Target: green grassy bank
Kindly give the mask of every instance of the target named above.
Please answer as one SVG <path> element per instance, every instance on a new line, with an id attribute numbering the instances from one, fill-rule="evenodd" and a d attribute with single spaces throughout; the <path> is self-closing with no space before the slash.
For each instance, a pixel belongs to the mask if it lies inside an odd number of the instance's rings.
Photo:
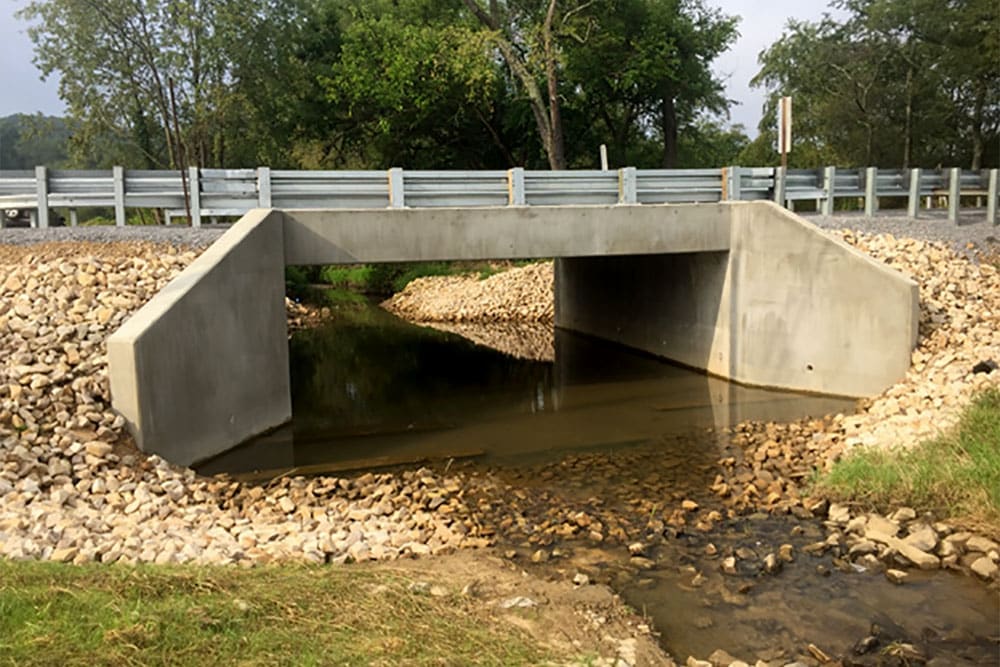
<path id="1" fill-rule="evenodd" d="M 5 665 L 308 665 L 535 665 L 548 660 L 544 651 L 511 626 L 498 624 L 456 591 L 439 597 L 411 584 L 413 580 L 389 569 L 277 566 L 245 570 L 230 567 L 85 565 L 0 561 L 0 664 Z"/>
<path id="2" fill-rule="evenodd" d="M 863 448 L 854 451 L 840 461 L 824 476 L 817 481 L 816 490 L 834 499 L 851 501 L 879 509 L 902 505 L 935 512 L 936 516 L 964 519 L 976 524 L 984 524 L 996 532 L 1000 529 L 1000 389 L 991 389 L 978 396 L 964 412 L 956 429 L 944 436 L 912 447 L 887 450 Z"/>

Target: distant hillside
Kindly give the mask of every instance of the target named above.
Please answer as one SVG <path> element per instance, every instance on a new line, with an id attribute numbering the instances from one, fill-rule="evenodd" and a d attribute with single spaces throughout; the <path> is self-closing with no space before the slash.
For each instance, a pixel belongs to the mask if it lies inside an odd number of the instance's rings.
<path id="1" fill-rule="evenodd" d="M 64 118 L 38 115 L 15 114 L 0 119 L 0 170 L 19 169 L 31 169 L 38 165 L 53 167 L 65 166 L 68 158 L 68 146 L 70 131 L 67 123 Z"/>

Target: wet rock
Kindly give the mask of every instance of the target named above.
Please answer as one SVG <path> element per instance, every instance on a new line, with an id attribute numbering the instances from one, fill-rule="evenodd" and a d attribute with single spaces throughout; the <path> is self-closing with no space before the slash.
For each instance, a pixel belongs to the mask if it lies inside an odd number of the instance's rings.
<path id="1" fill-rule="evenodd" d="M 997 578 L 998 572 L 998 565 L 993 560 L 986 556 L 984 556 L 977 559 L 971 564 L 970 569 L 977 576 L 985 580 L 991 580 Z"/>
<path id="2" fill-rule="evenodd" d="M 774 553 L 769 553 L 764 557 L 763 566 L 764 572 L 768 574 L 775 574 L 781 571 L 783 563 Z"/>
<path id="3" fill-rule="evenodd" d="M 905 571 L 896 569 L 888 569 L 884 572 L 886 577 L 892 584 L 901 584 L 905 582 L 909 575 Z"/>
<path id="4" fill-rule="evenodd" d="M 708 662 L 714 667 L 728 667 L 733 663 L 737 662 L 737 658 L 731 655 L 727 652 L 721 649 L 718 649 L 708 656 Z"/>

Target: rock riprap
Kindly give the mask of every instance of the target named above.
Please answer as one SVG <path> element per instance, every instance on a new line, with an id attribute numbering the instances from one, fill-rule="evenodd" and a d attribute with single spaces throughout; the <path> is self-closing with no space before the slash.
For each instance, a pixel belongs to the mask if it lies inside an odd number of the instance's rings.
<path id="1" fill-rule="evenodd" d="M 102 243 L 0 246 L 0 534 L 0 556 L 73 561 L 256 563 L 279 559 L 322 561 L 366 560 L 439 552 L 463 546 L 485 546 L 463 498 L 462 480 L 422 469 L 394 475 L 362 475 L 352 479 L 284 477 L 263 485 L 241 484 L 225 478 L 205 478 L 134 450 L 122 419 L 110 409 L 105 337 L 195 258 L 197 251 L 167 245 Z M 290 319 L 304 318 L 303 310 L 289 303 Z"/>
<path id="2" fill-rule="evenodd" d="M 469 322 L 488 323 L 502 321 L 538 322 L 551 323 L 554 317 L 553 286 L 554 276 L 552 262 L 542 262 L 512 269 L 481 280 L 476 275 L 420 278 L 410 282 L 405 289 L 384 302 L 381 306 L 400 317 L 417 322 Z"/>

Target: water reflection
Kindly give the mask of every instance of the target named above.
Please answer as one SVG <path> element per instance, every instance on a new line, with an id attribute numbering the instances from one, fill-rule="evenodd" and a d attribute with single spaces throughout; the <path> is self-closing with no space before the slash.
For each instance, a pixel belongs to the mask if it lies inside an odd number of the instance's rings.
<path id="1" fill-rule="evenodd" d="M 433 458 L 474 455 L 494 458 L 536 456 L 555 451 L 644 441 L 666 434 L 728 425 L 747 419 L 784 420 L 853 408 L 849 401 L 743 387 L 681 368 L 619 346 L 563 331 L 554 332 L 554 361 L 515 358 L 453 334 L 410 324 L 374 306 L 295 335 L 289 345 L 294 417 L 290 425 L 211 460 L 200 467 L 205 474 L 321 465 L 333 470 L 359 465 L 394 464 Z"/>

